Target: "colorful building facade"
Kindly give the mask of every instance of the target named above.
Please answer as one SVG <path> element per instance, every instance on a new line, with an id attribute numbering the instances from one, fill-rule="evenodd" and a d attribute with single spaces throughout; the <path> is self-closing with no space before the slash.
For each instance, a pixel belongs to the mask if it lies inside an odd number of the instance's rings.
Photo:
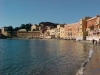
<path id="1" fill-rule="evenodd" d="M 92 17 L 86 17 L 84 18 L 83 18 L 79 21 L 78 26 L 78 31 L 77 40 L 86 40 L 86 35 L 87 37 L 88 33 L 86 30 L 87 26 L 87 20 L 91 18 Z"/>
<path id="2" fill-rule="evenodd" d="M 92 39 L 99 40 L 100 38 L 100 16 L 98 15 L 96 16 L 91 18 L 87 20 L 87 29 L 86 29 L 88 33 L 87 40 L 94 40 Z"/>
<path id="3" fill-rule="evenodd" d="M 65 28 L 65 38 L 68 39 L 76 39 L 78 34 L 77 32 L 78 30 L 78 23 L 71 23 L 73 24 L 68 24 L 64 26 Z"/>

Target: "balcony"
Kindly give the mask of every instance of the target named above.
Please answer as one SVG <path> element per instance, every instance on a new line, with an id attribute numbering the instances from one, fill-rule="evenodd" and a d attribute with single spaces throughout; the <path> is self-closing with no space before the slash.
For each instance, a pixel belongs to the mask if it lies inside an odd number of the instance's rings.
<path id="1" fill-rule="evenodd" d="M 94 33 L 99 33 L 100 31 L 100 29 L 97 29 L 92 32 Z"/>

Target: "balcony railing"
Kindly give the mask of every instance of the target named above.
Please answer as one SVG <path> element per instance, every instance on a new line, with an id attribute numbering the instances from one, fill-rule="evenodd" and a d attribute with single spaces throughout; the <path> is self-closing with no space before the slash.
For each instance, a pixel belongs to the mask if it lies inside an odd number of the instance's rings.
<path id="1" fill-rule="evenodd" d="M 100 29 L 97 29 L 92 32 L 94 33 L 96 33 L 100 32 Z"/>

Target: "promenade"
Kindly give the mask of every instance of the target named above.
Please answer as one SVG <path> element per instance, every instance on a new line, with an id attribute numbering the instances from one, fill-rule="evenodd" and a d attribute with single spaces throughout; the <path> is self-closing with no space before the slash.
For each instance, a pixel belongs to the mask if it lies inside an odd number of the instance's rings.
<path id="1" fill-rule="evenodd" d="M 85 67 L 84 74 L 85 75 L 100 75 L 100 44 L 98 45 L 93 45 L 93 56 L 92 57 Z M 92 43 L 91 44 L 92 46 Z"/>

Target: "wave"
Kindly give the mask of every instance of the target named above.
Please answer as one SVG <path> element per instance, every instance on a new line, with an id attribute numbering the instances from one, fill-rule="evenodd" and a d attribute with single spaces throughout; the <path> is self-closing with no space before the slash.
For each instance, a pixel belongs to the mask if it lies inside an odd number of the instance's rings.
<path id="1" fill-rule="evenodd" d="M 86 65 L 89 61 L 91 58 L 93 54 L 93 49 L 90 48 L 87 59 L 81 64 L 81 68 L 77 71 L 76 75 L 83 75 L 84 74 L 84 70 Z"/>

